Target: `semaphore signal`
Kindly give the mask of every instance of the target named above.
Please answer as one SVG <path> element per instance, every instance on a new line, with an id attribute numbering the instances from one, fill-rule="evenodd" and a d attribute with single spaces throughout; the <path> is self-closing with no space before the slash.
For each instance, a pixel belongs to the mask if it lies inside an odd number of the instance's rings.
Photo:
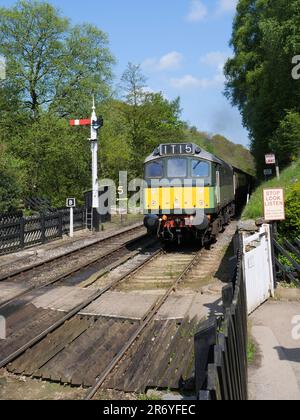
<path id="1" fill-rule="evenodd" d="M 93 99 L 92 115 L 90 119 L 76 119 L 70 120 L 70 125 L 74 127 L 75 126 L 91 126 L 91 137 L 90 137 L 92 157 L 92 181 L 93 203 L 92 205 L 93 209 L 93 222 L 95 230 L 99 232 L 99 215 L 98 211 L 99 207 L 99 192 L 98 169 L 98 130 L 103 126 L 104 122 L 102 117 L 97 118 L 95 104 L 95 100 Z"/>

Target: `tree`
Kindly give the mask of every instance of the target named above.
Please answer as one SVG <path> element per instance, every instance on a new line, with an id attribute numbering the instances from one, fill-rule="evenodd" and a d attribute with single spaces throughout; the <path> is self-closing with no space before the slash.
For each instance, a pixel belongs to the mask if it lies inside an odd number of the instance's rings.
<path id="1" fill-rule="evenodd" d="M 10 9 L 0 7 L 0 52 L 6 59 L 8 77 L 20 93 L 25 107 L 31 110 L 33 118 L 37 118 L 41 109 L 45 110 L 50 107 L 62 115 L 67 115 L 82 111 L 94 92 L 100 99 L 108 92 L 108 83 L 111 78 L 111 66 L 114 61 L 108 49 L 108 42 L 107 37 L 102 31 L 91 25 L 85 25 L 72 27 L 67 19 L 62 17 L 58 11 L 48 3 L 22 0 L 17 5 Z"/>
<path id="2" fill-rule="evenodd" d="M 14 158 L 5 150 L 5 145 L 0 143 L 0 213 L 16 210 L 19 205 L 19 201 L 22 193 L 25 180 L 24 177 L 24 171 L 22 166 L 22 162 Z"/>
<path id="3" fill-rule="evenodd" d="M 90 188 L 90 151 L 88 139 L 88 131 L 86 134 L 86 141 L 82 131 L 77 131 L 69 127 L 67 122 L 63 119 L 58 119 L 56 115 L 47 112 L 41 114 L 38 120 L 34 122 L 12 139 L 10 147 L 14 154 L 23 162 L 24 170 L 27 175 L 24 191 L 25 196 L 44 197 L 51 199 L 54 206 L 63 206 L 65 202 L 66 197 L 70 195 L 75 196 L 80 200 L 84 191 Z"/>
<path id="4" fill-rule="evenodd" d="M 232 104 L 238 107 L 243 117 L 244 124 L 249 130 L 252 143 L 252 150 L 257 162 L 257 167 L 261 176 L 264 165 L 264 155 L 271 151 L 271 142 L 277 129 L 289 110 L 299 110 L 300 90 L 300 83 L 291 78 L 292 66 L 292 57 L 300 52 L 300 32 L 294 29 L 299 27 L 300 19 L 300 0 L 290 0 L 287 8 L 286 0 L 240 0 L 237 7 L 237 13 L 234 23 L 231 44 L 234 49 L 234 57 L 228 61 L 225 67 L 225 74 L 227 78 L 226 93 L 227 97 L 231 99 Z"/>
<path id="5" fill-rule="evenodd" d="M 132 63 L 128 63 L 128 67 L 123 74 L 121 79 L 120 88 L 123 93 L 124 98 L 128 104 L 137 107 L 143 102 L 146 95 L 146 84 L 147 80 L 145 76 L 142 74 L 141 70 L 140 65 L 136 65 Z"/>
<path id="6" fill-rule="evenodd" d="M 73 26 L 48 2 L 28 1 L 21 0 L 11 9 L 0 8 L 0 55 L 5 56 L 7 65 L 6 80 L 0 80 L 0 144 L 3 143 L 3 159 L 8 161 L 8 166 L 3 166 L 3 173 L 8 174 L 5 179 L 9 179 L 17 162 L 22 172 L 22 188 L 15 188 L 16 194 L 23 198 L 29 195 L 49 196 L 54 205 L 63 205 L 66 196 L 70 194 L 81 198 L 84 190 L 90 188 L 90 151 L 87 139 L 89 135 L 69 128 L 66 121 L 71 117 L 84 117 L 90 114 L 92 93 L 96 95 L 96 100 L 100 102 L 109 95 L 112 76 L 111 68 L 114 60 L 108 48 L 108 38 L 100 29 L 88 24 Z M 2 184 L 2 192 L 10 195 L 10 185 L 16 186 L 13 179 Z"/>
<path id="7" fill-rule="evenodd" d="M 121 87 L 125 97 L 126 103 L 121 104 L 120 109 L 127 127 L 128 133 L 128 142 L 131 148 L 131 153 L 130 166 L 132 173 L 136 176 L 142 176 L 142 167 L 144 159 L 160 144 L 164 142 L 177 142 L 184 139 L 183 128 L 183 124 L 180 118 L 181 111 L 179 98 L 169 101 L 163 97 L 163 93 L 153 93 L 148 91 L 146 85 L 146 79 L 143 75 L 139 66 L 129 63 L 129 64 L 121 79 Z"/>
<path id="8" fill-rule="evenodd" d="M 270 143 L 271 148 L 275 153 L 278 158 L 280 165 L 284 166 L 288 164 L 292 161 L 300 157 L 300 114 L 296 112 L 289 111 L 285 117 L 280 123 L 279 128 L 275 132 L 274 136 Z"/>

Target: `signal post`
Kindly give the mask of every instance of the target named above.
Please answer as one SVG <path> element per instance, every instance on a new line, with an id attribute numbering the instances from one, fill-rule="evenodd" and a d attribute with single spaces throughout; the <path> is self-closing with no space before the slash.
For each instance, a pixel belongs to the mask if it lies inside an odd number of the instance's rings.
<path id="1" fill-rule="evenodd" d="M 98 131 L 103 125 L 103 117 L 97 118 L 95 105 L 95 101 L 93 100 L 92 114 L 91 119 L 73 120 L 69 121 L 71 126 L 91 126 L 91 134 L 89 140 L 91 144 L 92 162 L 92 200 L 93 222 L 93 228 L 96 232 L 100 232 L 100 226 L 99 203 L 99 191 L 98 168 Z"/>

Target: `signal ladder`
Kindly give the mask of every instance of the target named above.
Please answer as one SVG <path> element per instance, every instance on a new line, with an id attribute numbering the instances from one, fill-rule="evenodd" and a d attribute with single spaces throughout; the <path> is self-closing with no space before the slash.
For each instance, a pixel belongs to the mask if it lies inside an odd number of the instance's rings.
<path id="1" fill-rule="evenodd" d="M 93 209 L 91 208 L 92 209 L 87 209 L 86 212 L 86 229 L 92 231 L 93 231 Z"/>

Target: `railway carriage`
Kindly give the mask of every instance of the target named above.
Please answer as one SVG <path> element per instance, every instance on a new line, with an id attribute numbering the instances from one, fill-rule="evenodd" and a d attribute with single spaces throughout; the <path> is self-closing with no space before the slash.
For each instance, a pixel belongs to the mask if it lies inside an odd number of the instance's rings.
<path id="1" fill-rule="evenodd" d="M 145 160 L 145 179 L 147 186 L 144 193 L 144 208 L 145 216 L 144 223 L 149 232 L 155 233 L 162 239 L 166 241 L 176 241 L 181 242 L 184 237 L 194 237 L 204 243 L 217 235 L 235 214 L 237 199 L 239 203 L 247 197 L 250 176 L 246 174 L 213 155 L 203 150 L 195 144 L 162 144 Z"/>

